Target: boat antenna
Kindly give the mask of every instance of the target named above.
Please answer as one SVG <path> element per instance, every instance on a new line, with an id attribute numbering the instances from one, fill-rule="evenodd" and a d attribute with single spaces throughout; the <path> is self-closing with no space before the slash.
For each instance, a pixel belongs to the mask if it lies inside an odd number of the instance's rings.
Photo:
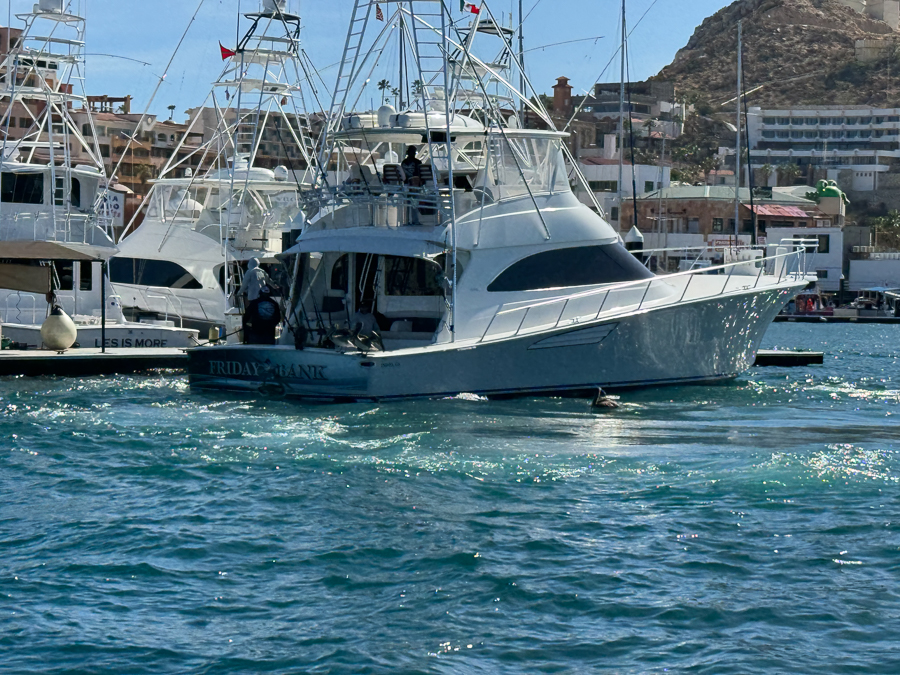
<path id="1" fill-rule="evenodd" d="M 737 100 L 736 133 L 735 178 L 734 213 L 734 243 L 736 247 L 738 243 L 738 229 L 740 204 L 741 162 L 742 141 L 741 120 L 742 86 L 742 20 L 739 20 L 737 30 Z"/>
<path id="2" fill-rule="evenodd" d="M 624 149 L 625 97 L 626 59 L 625 51 L 626 35 L 626 0 L 622 0 L 621 19 L 621 41 L 619 49 L 620 55 L 620 86 L 619 109 L 618 150 L 618 170 L 617 193 L 617 202 L 619 206 L 619 218 L 620 224 L 619 228 L 621 231 L 621 208 L 623 200 L 624 160 Z"/>
<path id="3" fill-rule="evenodd" d="M 632 187 L 633 221 L 634 227 L 638 229 L 637 193 L 636 186 L 636 172 L 635 149 L 634 134 L 632 112 L 632 106 L 630 80 L 630 65 L 628 65 L 626 70 L 628 82 L 627 91 L 628 115 L 629 137 L 631 161 L 632 167 L 631 171 Z M 622 52 L 628 56 L 627 40 Z M 621 209 L 620 211 L 620 222 L 621 220 Z"/>
<path id="4" fill-rule="evenodd" d="M 752 239 L 752 245 L 758 244 L 758 219 L 755 211 L 754 198 L 754 178 L 752 167 L 750 152 L 749 123 L 749 117 L 747 107 L 746 76 L 743 70 L 743 59 L 741 62 L 741 77 L 743 85 L 741 95 L 743 102 L 744 117 L 745 121 L 744 127 L 745 143 L 747 154 L 747 170 L 749 193 L 749 199 L 751 215 L 751 221 L 753 226 Z"/>
<path id="5" fill-rule="evenodd" d="M 524 96 L 526 94 L 524 54 L 524 29 L 523 0 L 519 0 L 518 5 L 518 15 L 519 19 L 518 34 L 518 42 L 520 77 L 520 90 Z M 524 103 L 520 100 L 520 119 L 521 125 L 524 129 L 525 123 L 525 108 Z"/>

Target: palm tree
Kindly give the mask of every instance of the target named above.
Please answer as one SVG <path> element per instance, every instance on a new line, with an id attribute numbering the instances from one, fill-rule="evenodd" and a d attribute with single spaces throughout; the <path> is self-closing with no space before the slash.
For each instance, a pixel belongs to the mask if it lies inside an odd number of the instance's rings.
<path id="1" fill-rule="evenodd" d="M 778 167 L 777 171 L 779 182 L 783 182 L 787 185 L 793 185 L 797 179 L 802 175 L 802 171 L 798 165 L 794 163 L 790 163 L 788 164 L 783 164 Z"/>
<path id="2" fill-rule="evenodd" d="M 385 92 L 390 91 L 391 87 L 390 83 L 387 79 L 383 79 L 377 84 L 378 89 L 382 92 L 382 96 L 383 102 L 388 102 L 388 96 Z"/>
<path id="3" fill-rule="evenodd" d="M 760 184 L 765 187 L 768 186 L 770 177 L 771 177 L 774 171 L 774 167 L 770 164 L 766 163 L 757 170 L 760 178 Z"/>
<path id="4" fill-rule="evenodd" d="M 139 179 L 143 189 L 143 192 L 146 193 L 146 186 L 149 179 L 152 178 L 152 172 L 151 167 L 145 164 L 141 164 L 134 168 L 134 177 Z"/>
<path id="5" fill-rule="evenodd" d="M 412 95 L 416 97 L 420 97 L 422 93 L 423 89 L 423 85 L 422 81 L 417 79 L 412 82 Z"/>

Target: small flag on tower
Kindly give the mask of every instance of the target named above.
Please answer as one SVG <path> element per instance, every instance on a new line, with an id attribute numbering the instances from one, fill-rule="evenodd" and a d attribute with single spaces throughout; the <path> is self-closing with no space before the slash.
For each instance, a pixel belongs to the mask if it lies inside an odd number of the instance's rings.
<path id="1" fill-rule="evenodd" d="M 376 19 L 383 22 L 385 19 L 384 20 L 384 15 L 380 6 L 380 4 L 376 4 Z"/>
<path id="2" fill-rule="evenodd" d="M 477 15 L 480 13 L 480 9 L 477 5 L 469 3 L 465 3 L 461 10 Z"/>
<path id="3" fill-rule="evenodd" d="M 226 60 L 236 55 L 236 51 L 231 50 L 224 47 L 220 41 L 219 43 L 222 60 Z"/>

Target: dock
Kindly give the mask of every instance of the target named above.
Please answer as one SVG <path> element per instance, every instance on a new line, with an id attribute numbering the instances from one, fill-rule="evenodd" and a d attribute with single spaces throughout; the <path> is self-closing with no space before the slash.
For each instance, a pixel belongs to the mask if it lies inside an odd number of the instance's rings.
<path id="1" fill-rule="evenodd" d="M 824 362 L 824 352 L 793 350 L 758 350 L 754 364 L 755 367 L 799 367 L 813 365 L 822 365 Z"/>
<path id="2" fill-rule="evenodd" d="M 184 372 L 187 365 L 187 355 L 184 350 L 176 348 L 141 348 L 119 349 L 109 348 L 103 353 L 100 348 L 74 348 L 61 353 L 44 350 L 0 350 L 0 376 L 46 376 L 53 375 L 71 377 L 117 374 L 129 374 L 158 369 L 169 369 Z"/>

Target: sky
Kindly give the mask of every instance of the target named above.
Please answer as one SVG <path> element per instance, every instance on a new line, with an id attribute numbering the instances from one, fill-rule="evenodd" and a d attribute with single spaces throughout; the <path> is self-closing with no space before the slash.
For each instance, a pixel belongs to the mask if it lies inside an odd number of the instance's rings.
<path id="1" fill-rule="evenodd" d="M 89 95 L 134 96 L 133 112 L 143 112 L 148 105 L 151 113 L 167 118 L 169 105 L 175 105 L 175 121 L 183 121 L 186 109 L 200 105 L 223 67 L 217 43 L 233 48 L 236 42 L 236 19 L 238 12 L 257 11 L 260 0 L 99 0 L 71 0 L 71 7 L 87 18 L 86 51 L 86 88 Z M 522 0 L 527 17 L 525 24 L 526 71 L 537 90 L 549 93 L 558 76 L 568 76 L 576 93 L 583 93 L 600 77 L 601 82 L 619 81 L 617 62 L 599 77 L 617 50 L 621 0 Z M 706 17 L 729 4 L 731 0 L 626 0 L 630 39 L 630 78 L 637 81 L 659 72 L 687 42 L 695 27 Z M 353 1 L 349 0 L 302 1 L 288 0 L 288 9 L 303 16 L 302 45 L 330 87 L 337 73 L 334 65 L 341 57 Z M 22 26 L 14 13 L 29 11 L 36 0 L 8 0 L 0 6 L 0 25 Z M 154 101 L 149 100 L 186 28 L 187 34 Z M 490 4 L 494 13 L 509 16 L 518 0 L 499 0 Z M 196 21 L 189 23 L 199 4 Z M 546 47 L 571 40 L 580 41 Z"/>

